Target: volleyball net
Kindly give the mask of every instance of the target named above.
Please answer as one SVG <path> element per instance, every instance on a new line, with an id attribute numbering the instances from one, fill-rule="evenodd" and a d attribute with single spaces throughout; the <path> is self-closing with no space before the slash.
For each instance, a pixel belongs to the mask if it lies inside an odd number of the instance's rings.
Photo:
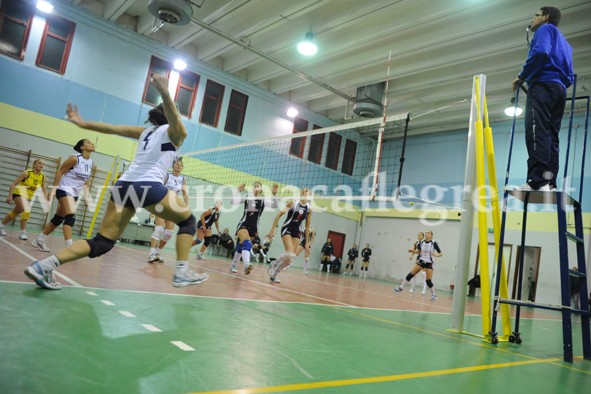
<path id="1" fill-rule="evenodd" d="M 248 191 L 253 182 L 258 181 L 263 184 L 263 189 L 268 191 L 275 183 L 279 185 L 279 197 L 290 198 L 302 188 L 310 188 L 314 200 L 340 200 L 359 205 L 361 201 L 394 200 L 401 180 L 404 148 L 409 119 L 409 114 L 403 114 L 328 127 L 255 141 L 191 152 L 183 153 L 184 174 L 191 178 L 190 187 L 200 187 L 203 198 L 226 198 L 237 186 L 245 184 Z"/>

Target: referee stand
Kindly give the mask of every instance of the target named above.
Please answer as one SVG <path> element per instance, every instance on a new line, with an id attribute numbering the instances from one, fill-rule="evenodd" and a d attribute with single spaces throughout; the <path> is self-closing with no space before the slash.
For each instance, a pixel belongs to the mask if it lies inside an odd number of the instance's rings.
<path id="1" fill-rule="evenodd" d="M 523 207 L 521 242 L 520 254 L 518 258 L 517 299 L 504 298 L 499 296 L 501 285 L 501 275 L 497 275 L 495 288 L 492 320 L 490 334 L 491 343 L 496 344 L 500 341 L 496 330 L 497 312 L 502 304 L 516 305 L 515 325 L 513 331 L 509 338 L 509 342 L 520 344 L 522 340 L 519 330 L 520 312 L 522 306 L 560 311 L 562 316 L 564 362 L 573 362 L 572 333 L 572 314 L 580 315 L 583 351 L 583 357 L 591 361 L 591 348 L 588 293 L 583 230 L 582 209 L 584 171 L 589 118 L 590 102 L 589 96 L 576 97 L 576 74 L 572 92 L 567 142 L 563 177 L 561 190 L 543 191 L 508 190 L 508 182 L 515 128 L 516 117 L 514 115 L 510 140 L 509 155 L 505 183 L 500 238 L 500 245 L 504 242 L 505 233 L 507 202 L 509 195 L 522 201 Z M 521 300 L 521 296 L 528 208 L 529 204 L 547 204 L 555 206 L 558 225 L 559 262 L 561 297 L 561 305 L 537 304 L 533 302 Z M 568 176 L 570 147 L 574 113 L 574 105 L 576 100 L 586 100 L 585 125 L 582 149 L 579 192 L 578 199 L 566 192 Z M 570 279 L 573 275 L 580 278 L 580 309 L 573 308 L 571 304 Z M 568 246 L 569 240 L 576 244 L 576 264 L 578 271 L 570 269 Z M 569 232 L 567 228 L 567 213 L 572 212 L 574 219 L 574 233 Z M 502 253 L 497 257 L 497 272 L 502 271 Z M 515 106 L 518 106 L 519 88 L 515 94 Z"/>

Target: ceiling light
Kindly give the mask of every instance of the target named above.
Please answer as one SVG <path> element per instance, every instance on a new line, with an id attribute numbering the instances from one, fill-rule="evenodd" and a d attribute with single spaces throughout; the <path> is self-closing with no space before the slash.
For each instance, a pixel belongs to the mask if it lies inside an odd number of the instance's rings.
<path id="1" fill-rule="evenodd" d="M 186 69 L 187 67 L 187 63 L 181 59 L 178 59 L 174 61 L 174 68 L 177 70 L 181 71 Z"/>
<path id="2" fill-rule="evenodd" d="M 511 97 L 511 105 L 506 108 L 505 107 L 504 113 L 505 111 L 506 116 L 510 117 L 519 116 L 523 113 L 523 111 L 521 107 L 515 105 L 515 97 Z"/>
<path id="3" fill-rule="evenodd" d="M 287 111 L 287 116 L 291 118 L 295 118 L 299 113 L 299 112 L 296 108 L 292 107 L 290 107 Z"/>
<path id="4" fill-rule="evenodd" d="M 50 13 L 52 12 L 54 7 L 52 4 L 47 1 L 43 0 L 39 0 L 37 3 L 36 8 L 41 11 L 46 13 Z"/>
<path id="5" fill-rule="evenodd" d="M 315 43 L 315 37 L 313 33 L 311 32 L 307 32 L 303 41 L 302 41 L 297 44 L 297 48 L 300 53 L 306 56 L 312 56 L 316 54 L 318 49 L 316 44 Z"/>

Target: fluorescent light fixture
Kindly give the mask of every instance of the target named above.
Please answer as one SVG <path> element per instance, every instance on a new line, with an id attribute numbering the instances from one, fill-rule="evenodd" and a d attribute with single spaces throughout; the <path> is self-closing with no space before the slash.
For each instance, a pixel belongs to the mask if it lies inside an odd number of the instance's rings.
<path id="1" fill-rule="evenodd" d="M 511 105 L 507 107 L 504 111 L 505 115 L 509 117 L 520 116 L 523 112 L 522 108 L 518 107 L 520 106 L 515 106 L 515 97 L 511 97 Z"/>
<path id="2" fill-rule="evenodd" d="M 297 44 L 297 48 L 300 53 L 306 56 L 312 56 L 316 54 L 318 49 L 317 45 L 315 43 L 315 35 L 311 32 L 307 32 L 303 41 L 302 41 Z"/>
<path id="3" fill-rule="evenodd" d="M 180 59 L 178 59 L 174 61 L 174 68 L 177 70 L 181 71 L 187 68 L 187 64 L 184 60 Z"/>
<path id="4" fill-rule="evenodd" d="M 43 0 L 39 0 L 37 3 L 36 8 L 41 11 L 46 13 L 50 13 L 52 12 L 54 7 L 52 4 L 47 1 Z"/>
<path id="5" fill-rule="evenodd" d="M 290 107 L 287 111 L 287 116 L 291 118 L 295 118 L 299 113 L 299 112 L 296 108 L 292 107 Z"/>

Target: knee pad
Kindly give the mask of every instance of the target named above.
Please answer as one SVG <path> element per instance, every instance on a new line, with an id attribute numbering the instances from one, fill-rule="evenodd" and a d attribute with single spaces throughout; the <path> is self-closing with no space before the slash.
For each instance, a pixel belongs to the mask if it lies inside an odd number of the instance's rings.
<path id="1" fill-rule="evenodd" d="M 252 242 L 250 240 L 246 240 L 242 242 L 242 250 L 245 251 L 250 251 L 252 248 Z"/>
<path id="2" fill-rule="evenodd" d="M 30 211 L 26 211 L 21 214 L 21 220 L 28 220 L 30 217 L 30 213 L 31 215 Z"/>
<path id="3" fill-rule="evenodd" d="M 15 215 L 14 210 L 11 210 L 7 215 L 11 220 L 15 218 L 16 217 L 16 213 Z"/>
<path id="4" fill-rule="evenodd" d="M 59 227 L 62 223 L 64 221 L 64 217 L 60 216 L 59 217 L 56 213 L 53 218 L 49 221 L 56 227 Z"/>
<path id="5" fill-rule="evenodd" d="M 431 280 L 429 279 L 425 281 L 428 287 L 431 288 L 433 287 L 433 284 Z"/>
<path id="6" fill-rule="evenodd" d="M 162 226 L 156 226 L 151 236 L 151 238 L 152 238 L 158 241 L 162 238 L 164 231 L 164 227 Z"/>
<path id="7" fill-rule="evenodd" d="M 204 244 L 206 247 L 210 245 L 212 237 L 210 236 L 205 236 L 204 239 Z"/>
<path id="8" fill-rule="evenodd" d="M 241 253 L 242 251 L 242 244 L 239 240 L 236 245 L 236 251 L 237 253 Z"/>
<path id="9" fill-rule="evenodd" d="M 195 216 L 191 213 L 190 217 L 176 224 L 179 226 L 179 231 L 178 229 L 177 235 L 184 234 L 188 234 L 192 236 L 192 237 L 196 235 L 195 234 L 197 229 L 197 222 Z"/>
<path id="10" fill-rule="evenodd" d="M 287 258 L 289 261 L 293 261 L 295 259 L 296 255 L 295 253 L 287 253 Z"/>
<path id="11" fill-rule="evenodd" d="M 97 235 L 92 239 L 87 239 L 86 241 L 89 245 L 91 250 L 88 257 L 92 258 L 100 256 L 110 251 L 115 245 L 115 241 L 109 239 L 103 236 L 98 232 Z"/>
<path id="12" fill-rule="evenodd" d="M 167 230 L 169 229 L 165 230 L 164 229 L 164 233 L 162 236 L 161 240 L 165 242 L 168 242 L 172 237 L 174 233 L 174 231 L 172 230 Z"/>
<path id="13" fill-rule="evenodd" d="M 69 214 L 65 216 L 63 224 L 71 227 L 75 227 L 74 226 L 76 220 L 76 216 L 73 214 Z"/>
<path id="14" fill-rule="evenodd" d="M 409 281 L 415 276 L 411 274 L 413 273 L 408 273 L 405 279 L 408 281 Z"/>

